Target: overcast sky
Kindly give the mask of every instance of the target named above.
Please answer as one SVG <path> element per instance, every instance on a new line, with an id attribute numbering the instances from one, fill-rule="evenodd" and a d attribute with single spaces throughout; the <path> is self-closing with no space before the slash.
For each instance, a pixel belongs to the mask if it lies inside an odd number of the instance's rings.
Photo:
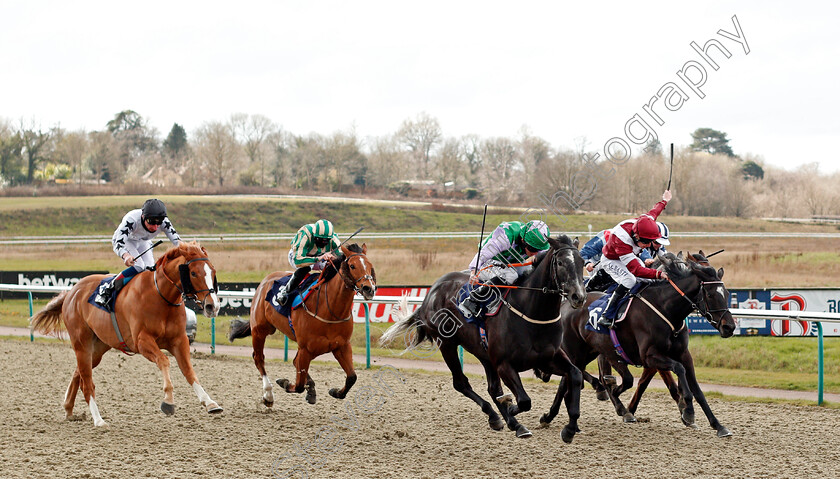
<path id="1" fill-rule="evenodd" d="M 0 42 L 4 66 L 0 71 L 0 116 L 13 121 L 34 119 L 46 127 L 59 123 L 65 129 L 99 130 L 120 110 L 134 109 L 165 135 L 176 121 L 190 133 L 207 120 L 226 120 L 234 113 L 263 114 L 295 134 L 354 129 L 363 138 L 394 133 L 403 121 L 424 112 L 438 119 L 445 135 L 518 136 L 523 125 L 556 147 L 572 147 L 585 136 L 589 150 L 599 151 L 611 137 L 625 136 L 624 125 L 636 113 L 651 124 L 663 145 L 688 145 L 692 130 L 705 126 L 726 132 L 735 153 L 761 155 L 768 164 L 792 169 L 807 162 L 819 162 L 822 173 L 840 171 L 840 159 L 831 139 L 840 131 L 840 103 L 836 90 L 840 69 L 840 38 L 835 31 L 840 9 L 835 2 L 454 2 L 419 2 L 147 1 L 143 2 L 39 1 L 0 2 Z M 642 108 L 669 81 L 679 86 L 689 97 L 676 112 L 666 110 L 661 100 L 653 106 L 665 125 L 657 125 Z M 688 61 L 698 61 L 707 72 L 702 99 L 676 75 Z M 716 38 L 732 55 L 728 59 L 713 47 L 709 54 L 720 66 L 716 72 L 689 45 L 693 41 L 702 46 Z M 717 33 L 720 29 L 736 35 L 732 17 L 736 15 L 748 48 Z M 700 78 L 696 68 L 688 77 Z"/>

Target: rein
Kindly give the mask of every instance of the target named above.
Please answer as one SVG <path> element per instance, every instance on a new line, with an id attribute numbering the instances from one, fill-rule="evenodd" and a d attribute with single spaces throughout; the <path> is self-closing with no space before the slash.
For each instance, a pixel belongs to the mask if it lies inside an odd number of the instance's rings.
<path id="1" fill-rule="evenodd" d="M 564 250 L 573 250 L 578 251 L 572 246 L 565 245 L 553 251 L 550 260 L 552 263 L 550 267 L 551 283 L 552 286 L 556 285 L 558 289 L 556 290 L 549 289 L 548 287 L 536 288 L 521 286 L 513 286 L 501 285 L 503 286 L 489 285 L 497 287 L 512 289 L 520 289 L 540 292 L 544 294 L 555 294 L 560 296 L 561 300 L 565 300 L 567 296 L 563 289 L 565 282 L 559 281 L 557 277 L 557 273 L 553 263 L 558 260 L 555 259 L 557 253 Z M 529 317 L 517 309 L 508 301 L 503 296 L 500 300 L 510 311 L 528 322 L 536 324 L 550 324 L 555 323 L 561 319 L 562 313 L 555 318 L 548 320 L 538 320 Z"/>
<path id="2" fill-rule="evenodd" d="M 667 280 L 677 293 L 688 302 L 692 307 L 692 311 L 696 310 L 702 314 L 716 329 L 719 329 L 719 321 L 714 320 L 712 313 L 726 311 L 722 309 L 718 310 L 709 310 L 707 306 L 709 302 L 705 299 L 708 294 L 705 288 L 706 284 L 723 284 L 723 281 L 700 281 L 700 288 L 696 302 L 691 300 L 676 284 L 669 276 Z M 662 319 L 671 329 L 675 336 L 687 326 L 687 322 L 684 321 L 679 329 L 675 328 L 671 321 L 657 308 L 645 298 L 640 295 L 635 295 Z M 702 310 L 698 307 L 698 303 L 706 306 Z"/>

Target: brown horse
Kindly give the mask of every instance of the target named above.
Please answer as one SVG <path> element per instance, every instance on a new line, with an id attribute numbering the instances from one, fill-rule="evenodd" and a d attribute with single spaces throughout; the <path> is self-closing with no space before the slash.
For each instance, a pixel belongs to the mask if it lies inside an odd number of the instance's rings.
<path id="1" fill-rule="evenodd" d="M 61 293 L 50 301 L 45 308 L 31 318 L 31 327 L 38 332 L 58 335 L 63 321 L 75 352 L 77 364 L 65 396 L 64 407 L 67 419 L 72 419 L 77 390 L 81 388 L 96 426 L 105 426 L 96 404 L 92 371 L 100 362 L 103 354 L 112 348 L 118 348 L 129 354 L 138 352 L 158 366 L 164 378 L 164 398 L 160 409 L 168 415 L 174 414 L 173 386 L 170 376 L 170 360 L 160 349 L 166 349 L 174 356 L 181 371 L 209 413 L 218 413 L 223 410 L 205 391 L 199 383 L 190 361 L 189 342 L 185 329 L 186 315 L 181 297 L 191 297 L 201 304 L 205 316 L 214 317 L 219 310 L 215 272 L 204 248 L 193 242 L 183 243 L 167 251 L 156 263 L 154 272 L 144 272 L 137 275 L 122 289 L 115 306 L 118 331 L 114 327 L 109 313 L 87 302 L 106 275 L 90 275 L 83 278 L 70 290 Z"/>
<path id="2" fill-rule="evenodd" d="M 332 352 L 347 376 L 343 389 L 331 388 L 328 394 L 342 400 L 356 381 L 350 339 L 353 330 L 352 311 L 354 293 L 359 292 L 367 300 L 373 299 L 376 288 L 376 278 L 374 266 L 366 256 L 366 245 L 351 244 L 341 247 L 341 255 L 321 272 L 319 283 L 300 308 L 293 310 L 290 318 L 277 312 L 266 297 L 274 281 L 291 273 L 275 272 L 268 275 L 257 288 L 251 306 L 250 321 L 232 320 L 229 340 L 252 335 L 253 359 L 262 379 L 263 391 L 263 403 L 268 407 L 273 406 L 274 400 L 271 382 L 266 373 L 264 347 L 266 337 L 278 330 L 298 344 L 298 350 L 293 362 L 296 369 L 296 378 L 294 383 L 286 379 L 278 379 L 276 383 L 289 392 L 300 393 L 307 389 L 306 399 L 311 405 L 316 402 L 315 384 L 308 372 L 311 360 L 322 354 Z"/>

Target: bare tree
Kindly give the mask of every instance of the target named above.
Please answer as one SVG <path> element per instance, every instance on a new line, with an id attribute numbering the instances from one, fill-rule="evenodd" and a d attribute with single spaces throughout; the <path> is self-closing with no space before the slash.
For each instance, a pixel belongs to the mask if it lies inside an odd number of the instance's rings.
<path id="1" fill-rule="evenodd" d="M 415 121 L 409 120 L 405 120 L 397 134 L 403 145 L 409 149 L 414 159 L 423 165 L 422 173 L 424 178 L 429 178 L 429 165 L 434 147 L 440 143 L 442 136 L 441 129 L 438 120 L 423 112 L 417 116 Z"/>
<path id="2" fill-rule="evenodd" d="M 22 141 L 22 153 L 27 165 L 27 182 L 32 183 L 34 177 L 34 173 L 39 164 L 47 158 L 51 144 L 52 136 L 52 132 L 48 130 L 43 130 L 40 125 L 36 125 L 34 120 L 27 126 L 22 119 L 20 125 L 20 129 Z"/>
<path id="3" fill-rule="evenodd" d="M 239 113 L 233 115 L 230 122 L 237 140 L 241 143 L 243 150 L 249 161 L 251 166 L 258 168 L 259 172 L 258 177 L 258 182 L 260 186 L 264 186 L 266 175 L 266 163 L 271 154 L 269 145 L 267 141 L 268 137 L 279 128 L 267 117 L 260 115 L 247 115 Z"/>
<path id="4" fill-rule="evenodd" d="M 523 192 L 521 187 L 516 186 L 517 181 L 521 176 L 523 168 L 515 146 L 509 138 L 498 137 L 484 140 L 481 147 L 481 154 L 483 161 L 483 186 L 489 201 L 494 202 L 498 201 L 507 202 Z"/>
<path id="5" fill-rule="evenodd" d="M 83 183 L 84 161 L 89 153 L 90 142 L 87 131 L 82 130 L 66 133 L 62 135 L 57 144 L 56 151 L 59 161 L 66 163 L 74 170 L 77 180 L 80 185 Z"/>
<path id="6" fill-rule="evenodd" d="M 434 158 L 433 178 L 443 186 L 443 190 L 446 191 L 448 182 L 456 183 L 463 175 L 464 169 L 464 162 L 461 156 L 461 143 L 455 138 L 449 138 L 444 141 L 442 146 Z"/>
<path id="7" fill-rule="evenodd" d="M 240 168 L 239 159 L 240 147 L 235 139 L 234 133 L 231 127 L 218 121 L 204 123 L 194 135 L 197 144 L 196 151 L 197 159 L 210 170 L 219 186 L 224 186 L 226 180 L 235 179 Z"/>

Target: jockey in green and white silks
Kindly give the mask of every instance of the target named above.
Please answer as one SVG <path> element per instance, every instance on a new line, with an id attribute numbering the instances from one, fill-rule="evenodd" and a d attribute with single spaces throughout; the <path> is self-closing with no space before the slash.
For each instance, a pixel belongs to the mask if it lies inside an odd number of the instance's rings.
<path id="1" fill-rule="evenodd" d="M 143 203 L 142 208 L 129 211 L 124 217 L 112 236 L 112 244 L 114 252 L 122 259 L 127 268 L 116 276 L 111 282 L 101 285 L 94 300 L 100 305 L 105 306 L 113 291 L 121 289 L 133 276 L 153 266 L 155 262 L 151 249 L 152 241 L 162 230 L 173 244 L 177 247 L 181 240 L 167 215 L 166 208 L 163 202 L 157 199 L 150 199 Z"/>
<path id="2" fill-rule="evenodd" d="M 305 225 L 299 229 L 292 241 L 288 255 L 289 263 L 295 270 L 290 282 L 279 290 L 276 299 L 279 304 L 284 305 L 288 300 L 288 293 L 298 287 L 305 276 L 312 270 L 321 270 L 327 261 L 334 259 L 341 243 L 338 235 L 334 232 L 334 228 L 331 222 L 325 219 L 320 219 L 314 223 Z"/>
<path id="3" fill-rule="evenodd" d="M 473 276 L 477 275 L 477 279 L 486 285 L 476 289 L 459 305 L 459 309 L 468 317 L 478 315 L 480 311 L 480 303 L 488 298 L 492 291 L 490 286 L 503 284 L 511 285 L 522 275 L 531 269 L 530 265 L 511 267 L 507 265 L 522 263 L 539 252 L 549 248 L 548 238 L 550 234 L 549 228 L 543 221 L 533 220 L 526 223 L 517 221 L 505 222 L 499 225 L 493 232 L 482 244 L 479 258 L 478 252 L 469 264 L 469 268 Z"/>

